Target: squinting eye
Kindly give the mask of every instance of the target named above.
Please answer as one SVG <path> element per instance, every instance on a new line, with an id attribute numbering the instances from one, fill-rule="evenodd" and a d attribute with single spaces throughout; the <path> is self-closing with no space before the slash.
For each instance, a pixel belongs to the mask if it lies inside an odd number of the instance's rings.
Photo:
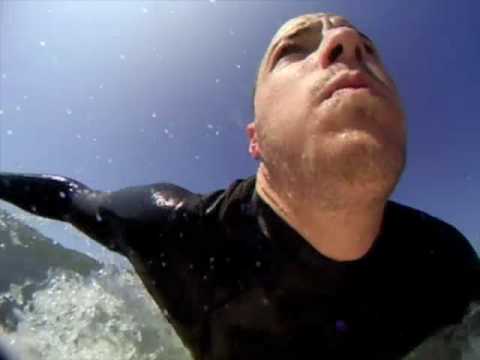
<path id="1" fill-rule="evenodd" d="M 288 56 L 286 55 L 291 55 L 305 52 L 305 50 L 296 45 L 290 44 L 292 45 L 287 45 L 282 48 L 278 53 L 276 58 L 276 62 L 282 58 Z"/>
<path id="2" fill-rule="evenodd" d="M 297 46 L 295 45 L 287 45 L 282 48 L 279 53 L 278 58 L 282 57 L 289 53 L 297 51 L 301 49 Z"/>

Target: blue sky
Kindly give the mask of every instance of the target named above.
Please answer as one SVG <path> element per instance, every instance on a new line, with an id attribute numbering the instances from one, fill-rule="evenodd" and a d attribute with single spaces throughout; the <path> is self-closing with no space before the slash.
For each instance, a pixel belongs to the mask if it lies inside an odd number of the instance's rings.
<path id="1" fill-rule="evenodd" d="M 145 1 L 4 1 L 0 6 L 0 170 L 9 172 L 46 173 L 69 176 L 99 190 L 115 190 L 123 187 L 164 181 L 178 184 L 196 192 L 206 192 L 225 187 L 237 178 L 245 178 L 255 173 L 257 164 L 248 154 L 244 126 L 252 120 L 251 93 L 257 67 L 271 38 L 279 26 L 291 17 L 306 13 L 323 11 L 337 13 L 348 18 L 374 41 L 398 86 L 406 108 L 408 132 L 407 167 L 391 199 L 428 212 L 454 225 L 480 250 L 479 135 L 478 85 L 480 81 L 480 42 L 478 38 L 478 16 L 480 3 L 474 0 L 461 2 L 430 0 L 412 2 L 379 0 L 347 1 L 206 1 L 189 2 Z M 70 246 L 83 248 L 63 226 L 52 222 L 38 227 Z"/>

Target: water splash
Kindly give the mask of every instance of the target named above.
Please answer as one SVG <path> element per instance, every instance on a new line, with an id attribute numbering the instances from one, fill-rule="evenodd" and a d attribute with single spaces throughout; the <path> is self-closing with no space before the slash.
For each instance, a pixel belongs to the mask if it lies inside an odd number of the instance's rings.
<path id="1" fill-rule="evenodd" d="M 9 291 L 0 295 L 0 313 L 7 307 L 9 313 L 0 324 L 0 332 L 5 343 L 23 359 L 55 360 L 60 359 L 83 360 L 109 359 L 122 360 L 153 360 L 157 359 L 186 360 L 191 358 L 172 328 L 148 294 L 135 274 L 110 265 L 88 276 L 61 269 L 50 270 L 47 279 L 40 284 L 33 285 L 37 288 L 32 292 L 32 284 L 11 285 Z"/>
<path id="2" fill-rule="evenodd" d="M 429 338 L 424 341 L 415 349 L 408 354 L 403 360 L 426 360 L 430 359 L 441 360 L 475 360 L 480 359 L 480 303 L 475 302 L 470 304 L 469 309 L 466 314 L 461 323 L 445 327 Z"/>

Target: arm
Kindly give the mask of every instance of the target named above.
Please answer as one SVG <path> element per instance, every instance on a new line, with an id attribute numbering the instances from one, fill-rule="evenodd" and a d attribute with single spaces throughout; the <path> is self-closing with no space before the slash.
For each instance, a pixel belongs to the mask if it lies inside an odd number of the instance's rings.
<path id="1" fill-rule="evenodd" d="M 128 256 L 129 247 L 148 252 L 151 245 L 139 240 L 141 236 L 125 236 L 126 231 L 137 235 L 145 233 L 153 228 L 168 232 L 180 218 L 186 219 L 187 212 L 192 209 L 190 205 L 195 197 L 193 193 L 176 185 L 167 183 L 152 184 L 145 186 L 130 187 L 114 192 L 106 192 L 96 191 L 75 180 L 60 176 L 37 174 L 16 174 L 1 172 L 0 177 L 0 199 L 7 201 L 33 214 L 55 220 L 68 222 L 93 239 L 112 250 L 116 251 Z M 133 238 L 137 239 L 136 244 L 130 243 Z"/>
<path id="2" fill-rule="evenodd" d="M 198 340 L 191 340 L 198 335 L 201 320 L 205 314 L 204 305 L 210 303 L 212 288 L 210 269 L 210 260 L 216 242 L 211 240 L 207 243 L 203 241 L 204 228 L 198 225 L 201 220 L 201 195 L 193 193 L 181 187 L 168 183 L 161 183 L 142 186 L 130 187 L 113 192 L 101 192 L 92 190 L 75 180 L 58 176 L 30 174 L 16 174 L 0 173 L 0 198 L 13 204 L 31 213 L 44 217 L 69 222 L 88 236 L 111 249 L 125 255 L 131 262 L 147 288 L 161 308 L 167 308 L 182 329 L 182 339 L 189 338 L 189 344 Z M 209 281 L 204 277 L 207 272 Z"/>
<path id="3" fill-rule="evenodd" d="M 87 235 L 111 249 L 116 250 L 112 242 L 113 234 L 111 224 L 107 221 L 102 221 L 99 212 L 103 203 L 108 202 L 109 193 L 94 191 L 77 181 L 66 177 L 40 174 L 18 174 L 1 172 L 0 177 L 0 198 L 33 214 L 55 220 L 69 222 Z"/>
<path id="4" fill-rule="evenodd" d="M 15 174 L 2 172 L 0 175 L 0 199 L 7 201 L 33 214 L 56 220 L 64 220 L 71 208 L 71 196 L 72 192 L 78 189 L 82 190 L 86 188 L 81 184 L 68 178 L 56 176 L 35 174 Z"/>

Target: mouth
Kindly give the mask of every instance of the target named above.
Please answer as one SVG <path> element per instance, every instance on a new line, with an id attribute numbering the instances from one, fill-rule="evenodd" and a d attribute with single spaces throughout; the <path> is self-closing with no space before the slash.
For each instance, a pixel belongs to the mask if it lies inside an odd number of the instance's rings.
<path id="1" fill-rule="evenodd" d="M 357 70 L 352 72 L 347 72 L 335 77 L 332 81 L 328 82 L 325 87 L 323 92 L 322 101 L 330 98 L 335 95 L 339 95 L 342 93 L 347 93 L 354 92 L 360 90 L 366 90 L 372 92 L 370 93 L 378 94 L 371 80 L 367 76 Z"/>

